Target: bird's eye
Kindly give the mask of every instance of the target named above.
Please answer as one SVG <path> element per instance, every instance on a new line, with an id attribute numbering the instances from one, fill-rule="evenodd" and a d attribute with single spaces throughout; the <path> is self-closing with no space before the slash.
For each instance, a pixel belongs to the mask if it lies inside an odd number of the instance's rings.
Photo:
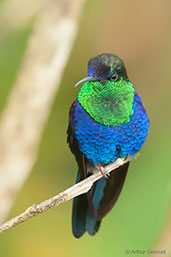
<path id="1" fill-rule="evenodd" d="M 115 73 L 110 77 L 110 81 L 118 81 L 119 77 L 120 76 L 116 73 Z"/>

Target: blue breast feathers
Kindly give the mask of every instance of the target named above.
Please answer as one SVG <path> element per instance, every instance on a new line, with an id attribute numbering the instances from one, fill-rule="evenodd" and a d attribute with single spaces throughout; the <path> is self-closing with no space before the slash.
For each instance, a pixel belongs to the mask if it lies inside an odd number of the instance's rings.
<path id="1" fill-rule="evenodd" d="M 115 161 L 119 157 L 126 157 L 129 153 L 132 157 L 140 150 L 144 143 L 148 132 L 149 124 L 149 120 L 147 114 L 139 96 L 135 93 L 133 104 L 134 113 L 131 115 L 129 123 L 123 124 L 120 126 L 115 126 L 109 127 L 96 122 L 83 108 L 78 101 L 75 106 L 74 125 L 75 135 L 78 142 L 79 148 L 82 153 L 93 163 L 102 163 L 107 164 Z"/>

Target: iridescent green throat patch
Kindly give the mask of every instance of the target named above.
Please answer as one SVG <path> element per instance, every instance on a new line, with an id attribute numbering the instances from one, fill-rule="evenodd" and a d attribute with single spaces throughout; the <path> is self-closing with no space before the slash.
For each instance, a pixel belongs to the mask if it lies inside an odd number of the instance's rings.
<path id="1" fill-rule="evenodd" d="M 90 82 L 86 82 L 82 87 L 79 93 L 78 97 L 78 101 L 94 120 L 104 125 L 111 126 L 118 126 L 124 123 L 128 123 L 130 121 L 130 117 L 133 113 L 133 109 L 134 89 L 132 84 L 128 81 L 121 79 L 116 82 L 107 81 L 107 80 L 102 81 Z"/>

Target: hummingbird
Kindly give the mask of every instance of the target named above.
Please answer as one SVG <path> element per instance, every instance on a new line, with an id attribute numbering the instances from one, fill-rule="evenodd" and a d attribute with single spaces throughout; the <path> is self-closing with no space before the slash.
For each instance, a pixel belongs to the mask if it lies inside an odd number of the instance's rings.
<path id="1" fill-rule="evenodd" d="M 78 96 L 72 104 L 69 113 L 69 123 L 67 133 L 67 141 L 71 151 L 74 155 L 78 165 L 77 183 L 82 180 L 95 173 L 99 169 L 101 172 L 106 165 L 115 162 L 119 157 L 135 156 L 142 147 L 145 141 L 149 131 L 149 119 L 141 99 L 136 92 L 131 82 L 129 81 L 124 63 L 120 58 L 113 54 L 103 53 L 89 60 L 88 65 L 88 73 L 86 77 L 78 82 L 75 86 L 83 85 L 80 90 Z M 88 193 L 81 195 L 73 199 L 72 222 L 72 229 L 74 237 L 79 238 L 87 231 L 89 235 L 94 236 L 99 229 L 101 221 L 112 208 L 115 204 L 121 192 L 127 173 L 130 161 L 110 173 L 109 177 L 104 176 L 93 184 Z"/>

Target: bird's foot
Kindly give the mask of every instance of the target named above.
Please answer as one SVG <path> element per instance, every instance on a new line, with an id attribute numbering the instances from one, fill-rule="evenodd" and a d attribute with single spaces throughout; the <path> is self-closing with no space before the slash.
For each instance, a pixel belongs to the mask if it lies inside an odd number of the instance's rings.
<path id="1" fill-rule="evenodd" d="M 108 172 L 107 173 L 104 167 L 99 164 L 97 164 L 98 170 L 102 173 L 103 177 L 107 179 L 108 177 L 109 179 L 110 175 Z"/>
<path id="2" fill-rule="evenodd" d="M 133 158 L 129 155 L 131 154 L 127 154 L 125 157 L 125 161 L 126 160 L 128 159 L 129 161 Z"/>
<path id="3" fill-rule="evenodd" d="M 127 154 L 124 158 L 124 160 L 127 160 L 129 158 L 129 154 Z"/>

